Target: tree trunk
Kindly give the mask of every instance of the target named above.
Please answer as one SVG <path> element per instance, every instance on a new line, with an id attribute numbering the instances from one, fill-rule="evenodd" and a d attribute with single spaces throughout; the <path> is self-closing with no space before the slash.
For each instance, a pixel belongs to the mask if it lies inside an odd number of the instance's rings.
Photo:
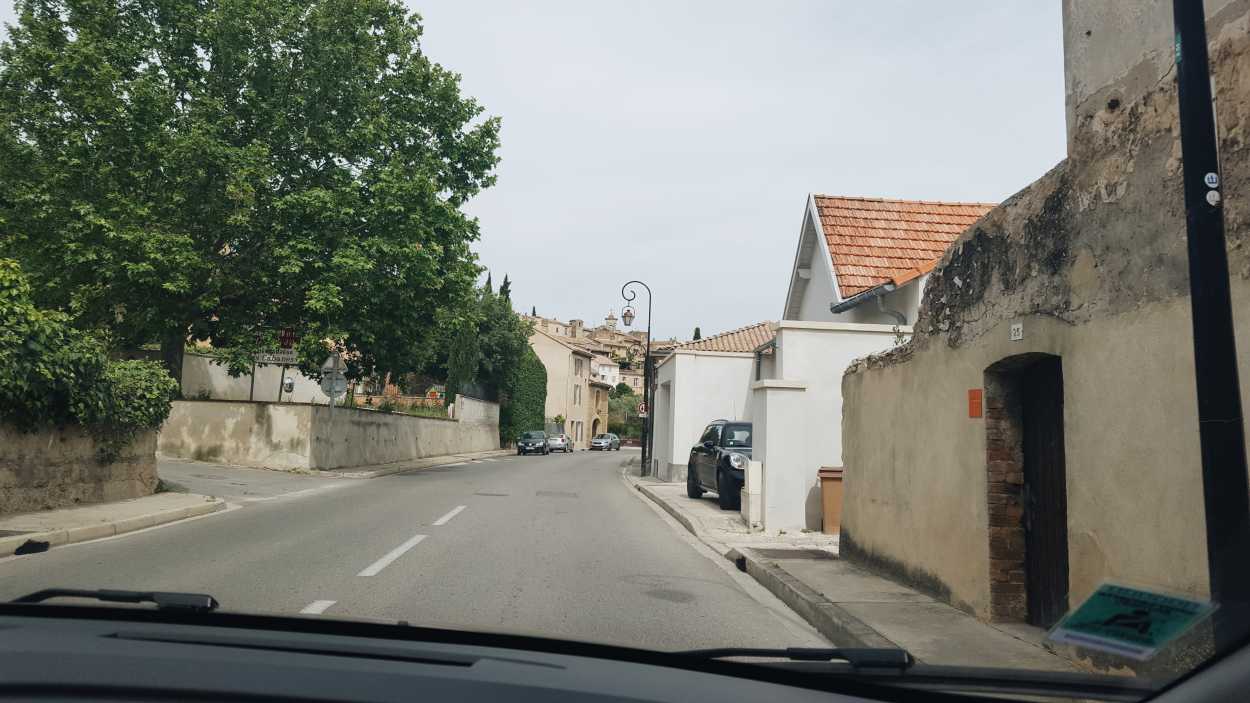
<path id="1" fill-rule="evenodd" d="M 183 360 L 186 342 L 186 327 L 176 327 L 161 337 L 160 348 L 161 361 L 172 378 L 177 382 L 180 393 L 182 386 L 182 376 Z"/>

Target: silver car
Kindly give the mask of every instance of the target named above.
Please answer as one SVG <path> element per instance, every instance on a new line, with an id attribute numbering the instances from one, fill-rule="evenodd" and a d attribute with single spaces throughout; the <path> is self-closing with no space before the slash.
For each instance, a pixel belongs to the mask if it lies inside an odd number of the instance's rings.
<path id="1" fill-rule="evenodd" d="M 593 437 L 590 442 L 590 449 L 596 451 L 603 451 L 620 450 L 621 446 L 619 437 L 613 433 L 601 433 Z"/>
<path id="2" fill-rule="evenodd" d="M 569 452 L 573 451 L 573 443 L 567 434 L 553 434 L 548 437 L 548 450 L 555 451 Z"/>

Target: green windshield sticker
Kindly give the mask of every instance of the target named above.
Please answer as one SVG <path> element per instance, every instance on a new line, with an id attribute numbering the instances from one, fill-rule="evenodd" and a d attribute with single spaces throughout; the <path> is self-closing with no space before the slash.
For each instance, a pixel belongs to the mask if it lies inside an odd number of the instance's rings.
<path id="1" fill-rule="evenodd" d="M 1197 624 L 1216 608 L 1212 603 L 1104 583 L 1078 608 L 1063 619 L 1048 635 L 1051 640 L 1121 655 L 1139 660 L 1149 659 L 1164 646 Z"/>

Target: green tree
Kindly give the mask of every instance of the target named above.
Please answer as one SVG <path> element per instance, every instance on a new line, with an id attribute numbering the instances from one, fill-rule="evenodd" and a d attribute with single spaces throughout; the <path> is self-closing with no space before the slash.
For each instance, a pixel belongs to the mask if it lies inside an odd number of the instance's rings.
<path id="1" fill-rule="evenodd" d="M 531 317 L 537 317 L 536 308 L 535 306 L 532 306 L 531 315 Z"/>
<path id="2" fill-rule="evenodd" d="M 452 337 L 446 364 L 446 397 L 448 402 L 454 402 L 457 394 L 462 392 L 464 387 L 476 379 L 481 356 L 477 333 L 476 324 L 465 323 L 458 326 Z"/>
<path id="3" fill-rule="evenodd" d="M 609 431 L 624 437 L 635 438 L 641 437 L 642 421 L 637 414 L 637 398 L 631 395 L 620 395 L 609 399 Z"/>
<path id="4" fill-rule="evenodd" d="M 619 382 L 609 393 L 610 400 L 612 398 L 626 396 L 630 396 L 634 395 L 633 389 L 627 384 L 623 382 Z"/>
<path id="5" fill-rule="evenodd" d="M 120 346 L 160 341 L 165 362 L 176 378 L 187 337 L 229 347 L 266 347 L 282 326 L 299 329 L 302 367 L 311 374 L 319 365 L 328 339 L 345 352 L 354 373 L 414 370 L 430 357 L 437 312 L 469 294 L 479 270 L 469 246 L 478 236 L 477 224 L 460 209 L 467 200 L 494 181 L 499 122 L 460 92 L 458 76 L 430 60 L 420 49 L 421 21 L 394 0 L 17 0 L 15 24 L 0 49 L 0 255 L 15 256 L 30 274 L 38 305 L 71 311 L 78 326 L 108 328 Z M 246 356 L 232 358 L 236 373 Z"/>
<path id="6" fill-rule="evenodd" d="M 701 340 L 701 330 L 697 325 L 694 329 L 692 336 L 692 340 Z"/>
<path id="7" fill-rule="evenodd" d="M 506 301 L 510 301 L 510 291 L 511 283 L 506 273 L 504 280 L 499 289 L 498 294 L 500 298 Z"/>

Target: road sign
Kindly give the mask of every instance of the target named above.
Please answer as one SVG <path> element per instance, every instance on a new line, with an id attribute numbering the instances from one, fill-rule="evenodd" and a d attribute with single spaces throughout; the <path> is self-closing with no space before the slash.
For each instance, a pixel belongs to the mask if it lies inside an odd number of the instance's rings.
<path id="1" fill-rule="evenodd" d="M 648 411 L 647 405 L 645 401 L 638 403 L 637 409 L 637 413 L 641 416 L 645 416 Z"/>
<path id="2" fill-rule="evenodd" d="M 347 379 L 342 373 L 328 373 L 322 375 L 321 384 L 321 388 L 324 393 L 332 398 L 337 398 L 345 394 L 348 386 Z"/>
<path id="3" fill-rule="evenodd" d="M 342 360 L 341 356 L 337 351 L 326 358 L 321 367 L 323 375 L 327 373 L 344 373 L 347 369 L 346 363 Z"/>
<path id="4" fill-rule="evenodd" d="M 1052 640 L 1117 654 L 1139 660 L 1146 660 L 1167 644 L 1199 622 L 1215 609 L 1209 602 L 1161 594 L 1110 584 L 1103 584 L 1078 608 L 1062 620 L 1048 636 Z"/>
<path id="5" fill-rule="evenodd" d="M 262 352 L 255 355 L 255 362 L 259 364 L 276 364 L 293 365 L 297 363 L 297 357 L 294 349 L 285 348 L 275 352 Z"/>
<path id="6" fill-rule="evenodd" d="M 296 333 L 294 329 L 290 328 L 285 328 L 280 331 L 279 339 L 280 345 L 282 349 L 292 349 L 296 338 Z"/>

